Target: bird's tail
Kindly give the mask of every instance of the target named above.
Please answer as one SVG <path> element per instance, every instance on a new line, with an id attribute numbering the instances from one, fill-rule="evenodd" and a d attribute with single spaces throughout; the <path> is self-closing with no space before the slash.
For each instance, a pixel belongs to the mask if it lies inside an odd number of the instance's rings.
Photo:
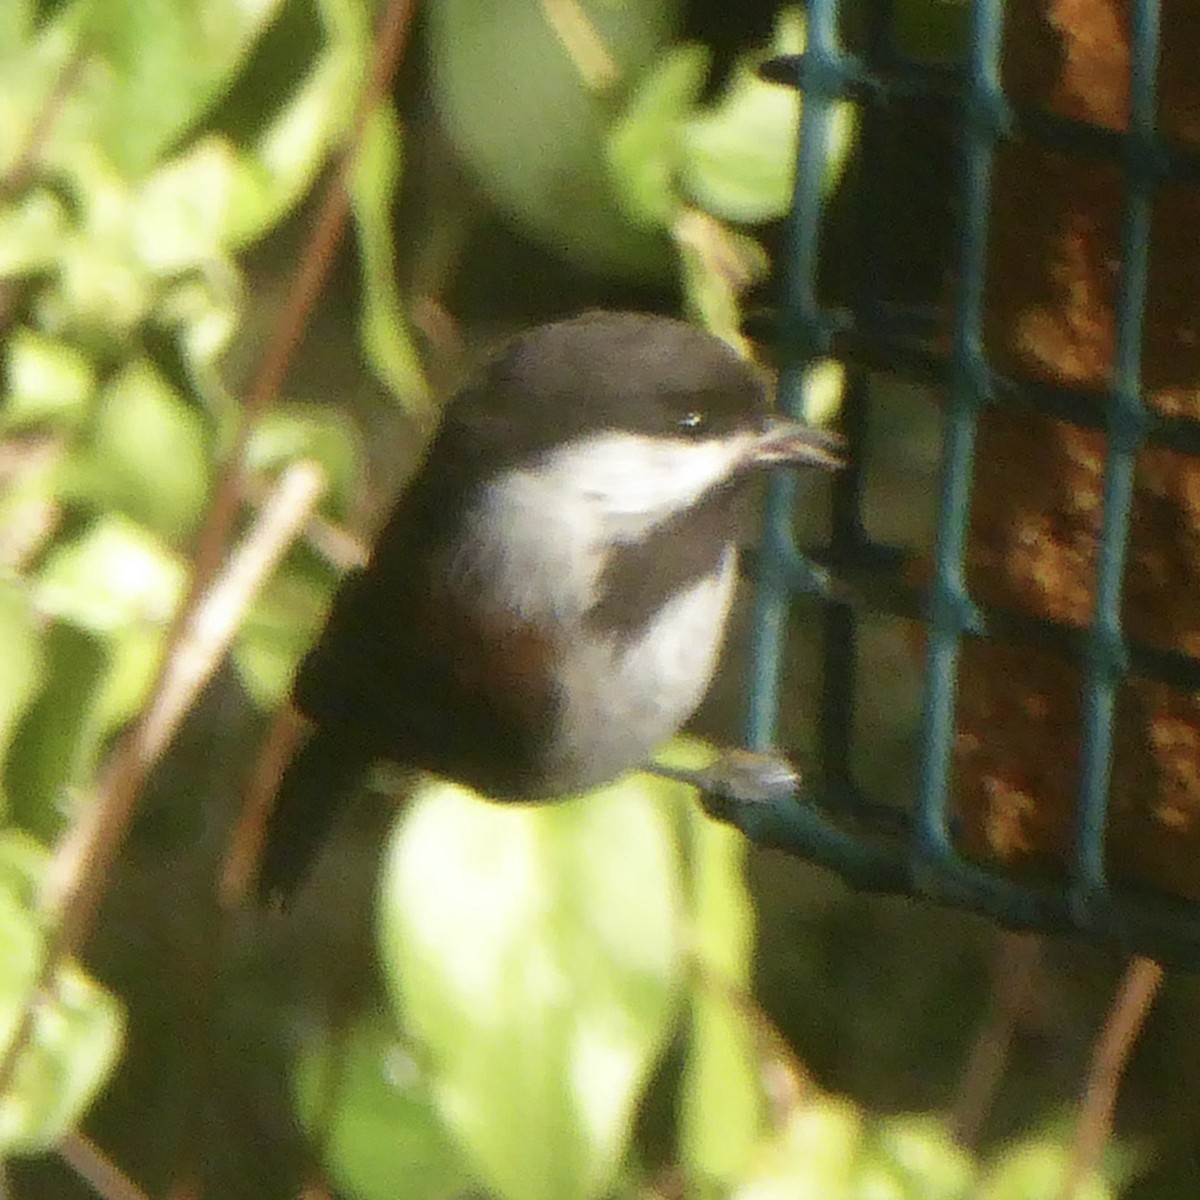
<path id="1" fill-rule="evenodd" d="M 314 728 L 284 770 L 267 824 L 258 879 L 259 902 L 286 905 L 307 876 L 338 815 L 365 774 L 370 762 L 370 753 L 337 732 Z"/>

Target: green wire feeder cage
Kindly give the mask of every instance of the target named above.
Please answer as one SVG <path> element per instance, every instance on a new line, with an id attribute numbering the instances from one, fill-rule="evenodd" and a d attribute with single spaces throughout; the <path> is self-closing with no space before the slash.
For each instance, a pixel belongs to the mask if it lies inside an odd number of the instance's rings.
<path id="1" fill-rule="evenodd" d="M 819 567 L 796 552 L 791 478 L 773 479 L 757 586 L 747 744 L 768 748 L 789 705 L 781 668 L 789 609 L 805 591 L 824 600 L 819 752 L 799 796 L 758 802 L 710 798 L 709 804 L 753 839 L 831 867 L 857 887 L 908 894 L 985 913 L 1012 927 L 1070 932 L 1180 966 L 1200 966 L 1200 613 L 1200 71 L 1200 5 L 1139 0 L 1079 0 L 1067 25 L 1055 0 L 973 0 L 966 62 L 933 63 L 908 56 L 893 36 L 893 4 L 869 3 L 870 25 L 841 40 L 839 0 L 810 0 L 806 53 L 766 64 L 767 75 L 802 89 L 804 102 L 780 323 L 781 403 L 797 412 L 805 368 L 830 355 L 848 366 L 842 420 L 853 464 L 834 484 L 831 541 Z M 865 442 L 900 380 L 925 383 L 943 437 L 935 537 L 926 548 L 902 550 L 871 536 L 864 499 L 880 455 Z M 865 794 L 855 776 L 856 704 L 861 704 L 863 621 L 909 620 L 908 655 L 924 672 L 912 798 Z M 956 155 L 947 255 L 927 296 L 914 295 L 905 247 L 922 236 L 887 173 L 917 151 L 893 148 L 908 119 L 949 131 Z M 851 98 L 862 110 L 858 163 L 835 206 L 851 216 L 849 283 L 829 288 L 830 213 L 825 192 L 827 139 L 837 102 Z M 855 579 L 853 605 L 829 580 Z"/>

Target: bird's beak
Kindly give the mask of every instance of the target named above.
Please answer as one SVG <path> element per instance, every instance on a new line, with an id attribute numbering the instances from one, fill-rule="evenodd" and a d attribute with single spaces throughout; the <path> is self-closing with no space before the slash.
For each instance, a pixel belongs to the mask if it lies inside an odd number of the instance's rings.
<path id="1" fill-rule="evenodd" d="M 791 419 L 773 415 L 766 418 L 762 430 L 755 443 L 752 458 L 753 466 L 796 465 L 816 466 L 825 469 L 837 469 L 845 465 L 843 440 L 836 435 Z"/>

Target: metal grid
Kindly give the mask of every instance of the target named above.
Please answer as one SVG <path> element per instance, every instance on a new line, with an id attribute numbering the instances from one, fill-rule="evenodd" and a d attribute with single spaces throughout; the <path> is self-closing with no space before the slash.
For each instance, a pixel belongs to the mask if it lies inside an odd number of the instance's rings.
<path id="1" fill-rule="evenodd" d="M 752 749 L 773 744 L 781 707 L 792 702 L 780 685 L 789 608 L 799 591 L 826 596 L 820 778 L 807 783 L 803 801 L 733 805 L 721 812 L 754 839 L 831 867 L 860 888 L 915 895 L 988 914 L 1011 926 L 1076 933 L 1180 965 L 1200 967 L 1200 913 L 1195 906 L 1117 887 L 1106 876 L 1105 852 L 1117 687 L 1128 670 L 1192 690 L 1200 689 L 1200 663 L 1181 654 L 1130 645 L 1122 628 L 1121 599 L 1137 452 L 1146 441 L 1200 453 L 1200 430 L 1194 421 L 1162 418 L 1147 410 L 1141 387 L 1141 353 L 1152 196 L 1163 179 L 1197 178 L 1197 162 L 1159 138 L 1155 127 L 1160 8 L 1156 0 L 1132 0 L 1131 121 L 1123 134 L 1020 108 L 1007 100 L 1000 81 L 1003 0 L 973 0 L 968 60 L 954 65 L 913 62 L 892 45 L 889 4 L 871 4 L 876 20 L 857 55 L 845 52 L 838 39 L 839 0 L 809 0 L 807 51 L 767 64 L 763 73 L 801 89 L 804 100 L 780 327 L 782 406 L 800 411 L 805 370 L 831 353 L 851 362 L 842 416 L 853 462 L 835 486 L 830 561 L 891 581 L 892 613 L 919 617 L 927 633 L 917 793 L 897 829 L 894 809 L 882 809 L 858 794 L 853 781 L 851 730 L 855 706 L 858 615 L 838 598 L 829 576 L 798 553 L 792 525 L 796 482 L 784 473 L 771 481 L 754 619 L 747 736 Z M 982 336 L 993 161 L 1000 141 L 1017 133 L 1056 149 L 1121 163 L 1126 190 L 1117 308 L 1118 332 L 1112 384 L 1101 397 L 1047 385 L 1021 386 L 1021 401 L 1039 412 L 1107 434 L 1103 516 L 1092 621 L 1087 629 L 982 608 L 968 592 L 964 564 L 979 420 L 987 405 L 1006 403 L 1015 386 L 989 364 Z M 1063 881 L 1032 884 L 965 859 L 954 846 L 950 802 L 958 667 L 963 638 L 1017 638 L 1061 647 L 1083 666 L 1082 753 L 1073 844 Z M 869 162 L 881 107 L 897 94 L 937 96 L 951 106 L 961 146 L 956 300 L 949 347 L 941 357 L 917 345 L 929 313 L 890 309 L 864 290 L 845 308 L 823 306 L 818 285 L 828 149 L 837 101 L 852 97 L 862 105 L 859 152 Z M 931 583 L 919 593 L 906 585 L 896 550 L 871 541 L 864 524 L 862 453 L 872 398 L 866 364 L 939 384 L 944 393 L 944 441 Z M 869 222 L 887 219 L 886 181 L 863 174 L 857 247 L 868 280 L 879 243 Z"/>

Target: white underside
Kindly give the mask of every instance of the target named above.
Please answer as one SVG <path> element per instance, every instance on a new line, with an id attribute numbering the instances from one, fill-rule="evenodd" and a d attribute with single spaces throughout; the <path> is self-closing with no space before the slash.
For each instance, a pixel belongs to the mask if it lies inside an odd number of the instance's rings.
<path id="1" fill-rule="evenodd" d="M 686 722 L 706 693 L 716 666 L 734 589 L 737 563 L 734 548 L 728 547 L 719 570 L 672 597 L 656 618 L 635 641 L 589 636 L 576 640 L 561 677 L 563 701 L 556 750 L 548 765 L 550 774 L 572 782 L 572 791 L 600 785 L 616 773 L 642 763 Z"/>

